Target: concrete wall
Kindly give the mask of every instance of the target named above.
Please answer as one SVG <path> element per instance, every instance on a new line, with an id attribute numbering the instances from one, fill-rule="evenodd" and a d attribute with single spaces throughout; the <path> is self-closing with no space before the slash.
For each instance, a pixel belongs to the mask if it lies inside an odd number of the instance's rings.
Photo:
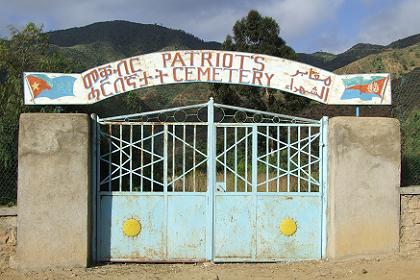
<path id="1" fill-rule="evenodd" d="M 411 187 L 405 187 L 401 188 L 401 226 L 400 231 L 401 235 L 400 244 L 400 248 L 401 252 L 420 252 L 420 186 L 413 186 Z"/>
<path id="2" fill-rule="evenodd" d="M 329 155 L 328 164 L 328 201 L 327 258 L 340 258 L 357 257 L 392 253 L 399 251 L 399 214 L 400 204 L 399 195 L 400 173 L 400 130 L 398 120 L 387 118 L 374 118 L 336 117 L 329 120 L 328 151 Z"/>
<path id="3" fill-rule="evenodd" d="M 89 242 L 90 202 L 89 194 L 90 188 L 90 172 L 89 117 L 85 114 L 49 114 L 37 113 L 35 114 L 22 114 L 20 120 L 19 143 L 18 192 L 18 221 L 16 265 L 21 269 L 42 269 L 50 267 L 87 266 L 89 259 L 90 246 Z"/>

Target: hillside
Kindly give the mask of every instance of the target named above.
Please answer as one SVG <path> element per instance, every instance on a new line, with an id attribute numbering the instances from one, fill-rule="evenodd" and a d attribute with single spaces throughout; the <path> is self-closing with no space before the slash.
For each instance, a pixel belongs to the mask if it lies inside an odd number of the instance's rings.
<path id="1" fill-rule="evenodd" d="M 336 74 L 344 74 L 380 72 L 392 73 L 394 77 L 398 77 L 403 74 L 407 73 L 420 66 L 420 42 L 412 46 L 400 49 L 387 49 L 379 53 L 366 56 L 334 71 Z"/>
<path id="2" fill-rule="evenodd" d="M 409 46 L 411 46 L 420 42 L 420 34 L 416 34 L 402 39 L 400 39 L 389 44 L 390 45 L 385 46 L 385 48 L 405 48 Z"/>
<path id="3" fill-rule="evenodd" d="M 125 21 L 109 21 L 107 22 L 100 22 L 82 27 L 77 27 L 64 30 L 53 31 L 48 33 L 50 43 L 56 46 L 60 52 L 76 60 L 83 66 L 89 68 L 97 65 L 127 57 L 147 53 L 154 52 L 165 49 L 220 49 L 220 43 L 216 42 L 206 42 L 199 38 L 180 30 L 176 30 L 168 28 L 155 24 L 144 24 Z"/>
<path id="4" fill-rule="evenodd" d="M 420 43 L 420 33 L 412 36 L 395 41 L 385 46 L 380 45 L 360 43 L 355 45 L 346 51 L 340 54 L 336 55 L 326 53 L 320 53 L 323 54 L 329 54 L 326 56 L 320 56 L 319 52 L 311 54 L 298 53 L 299 57 L 302 62 L 322 68 L 331 71 L 341 68 L 357 60 L 361 59 L 365 57 L 373 54 L 377 54 L 392 49 L 400 49 L 415 45 Z"/>
<path id="5" fill-rule="evenodd" d="M 324 52 L 316 52 L 312 54 L 300 53 L 298 53 L 299 60 L 307 64 L 315 66 L 320 68 L 324 68 L 325 70 L 324 66 L 330 61 L 332 60 L 337 56 L 335 55 L 330 53 Z"/>

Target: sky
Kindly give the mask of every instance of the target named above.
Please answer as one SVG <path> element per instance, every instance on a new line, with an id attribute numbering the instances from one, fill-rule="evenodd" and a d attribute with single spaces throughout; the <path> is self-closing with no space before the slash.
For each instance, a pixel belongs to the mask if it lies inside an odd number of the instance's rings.
<path id="1" fill-rule="evenodd" d="M 246 16 L 249 10 L 255 9 L 263 15 L 273 17 L 280 24 L 280 35 L 295 51 L 310 53 L 318 51 L 341 53 L 357 43 L 369 43 L 386 45 L 395 40 L 420 33 L 420 0 L 209 0 L 205 1 L 197 0 L 37 0 L 0 0 L 0 37 L 7 38 L 10 26 L 20 28 L 30 21 L 43 25 L 45 31 L 56 30 L 82 26 L 101 21 L 118 20 L 125 20 L 142 23 L 155 23 L 171 28 L 183 30 L 207 41 L 223 41 L 227 34 L 232 34 L 232 28 L 236 20 Z"/>

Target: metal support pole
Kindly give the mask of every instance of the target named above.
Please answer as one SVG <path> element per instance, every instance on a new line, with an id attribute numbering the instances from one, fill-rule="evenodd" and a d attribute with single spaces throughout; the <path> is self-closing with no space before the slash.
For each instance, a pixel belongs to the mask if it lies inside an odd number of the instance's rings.
<path id="1" fill-rule="evenodd" d="M 207 149 L 207 189 L 208 205 L 207 210 L 209 214 L 207 217 L 207 234 L 206 255 L 209 260 L 213 260 L 214 256 L 214 203 L 214 192 L 216 176 L 216 150 L 216 142 L 215 144 L 216 136 L 216 128 L 214 124 L 214 101 L 211 97 L 208 103 L 208 114 Z"/>
<path id="2" fill-rule="evenodd" d="M 355 111 L 356 117 L 360 117 L 360 107 L 358 106 L 357 105 L 355 109 L 357 110 Z"/>

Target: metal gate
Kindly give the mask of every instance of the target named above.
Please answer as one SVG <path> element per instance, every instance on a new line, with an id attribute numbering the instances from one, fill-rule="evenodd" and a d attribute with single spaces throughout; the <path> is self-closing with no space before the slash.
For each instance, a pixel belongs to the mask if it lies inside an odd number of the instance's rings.
<path id="1" fill-rule="evenodd" d="M 98 261 L 191 262 L 207 260 L 218 262 L 241 261 L 272 261 L 314 259 L 322 258 L 325 250 L 326 168 L 326 117 L 319 121 L 217 104 L 211 98 L 208 103 L 138 114 L 95 119 L 93 132 L 94 198 L 94 255 Z"/>

